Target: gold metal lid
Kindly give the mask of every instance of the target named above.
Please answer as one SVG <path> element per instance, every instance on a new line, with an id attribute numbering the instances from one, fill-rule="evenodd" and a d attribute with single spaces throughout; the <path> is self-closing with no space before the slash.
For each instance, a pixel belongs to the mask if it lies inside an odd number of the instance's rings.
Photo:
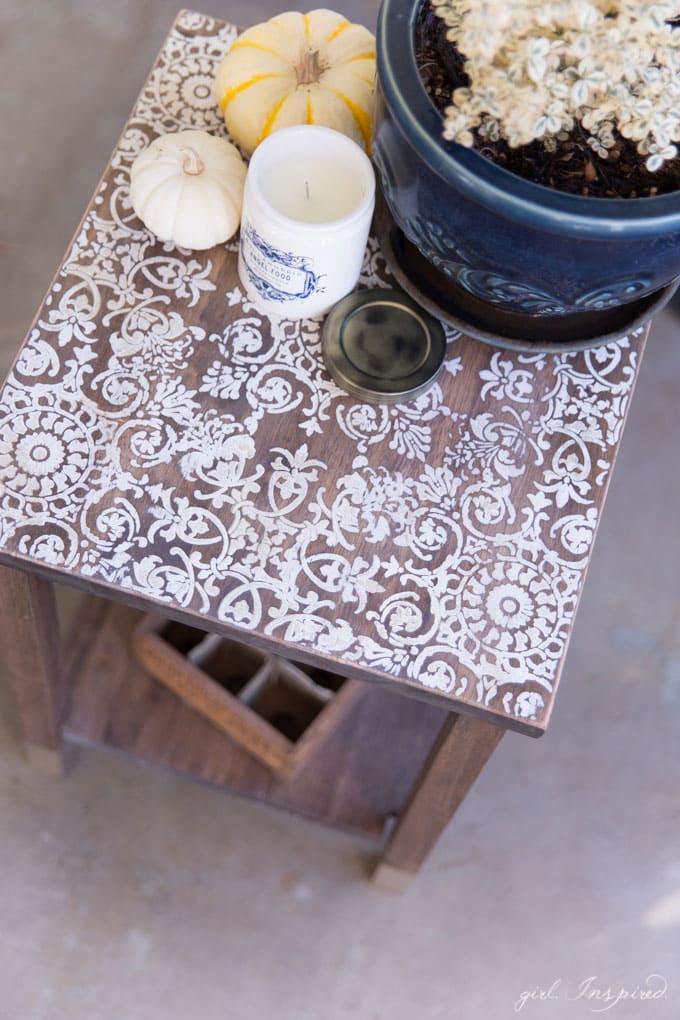
<path id="1" fill-rule="evenodd" d="M 410 297 L 400 290 L 387 288 L 354 292 L 343 299 L 332 309 L 324 323 L 322 335 L 322 349 L 327 369 L 336 383 L 358 399 L 371 403 L 390 404 L 412 400 L 427 390 L 439 373 L 445 357 L 446 337 L 441 323 L 415 303 Z"/>

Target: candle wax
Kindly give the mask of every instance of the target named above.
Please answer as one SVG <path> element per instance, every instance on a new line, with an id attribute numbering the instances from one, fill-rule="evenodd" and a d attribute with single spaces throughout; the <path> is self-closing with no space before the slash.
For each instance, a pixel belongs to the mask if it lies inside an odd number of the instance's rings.
<path id="1" fill-rule="evenodd" d="M 261 180 L 262 193 L 272 207 L 285 216 L 301 222 L 312 223 L 332 222 L 347 215 L 360 204 L 364 196 L 364 188 L 361 180 L 339 161 L 321 157 L 298 157 L 282 161 L 268 168 Z"/>

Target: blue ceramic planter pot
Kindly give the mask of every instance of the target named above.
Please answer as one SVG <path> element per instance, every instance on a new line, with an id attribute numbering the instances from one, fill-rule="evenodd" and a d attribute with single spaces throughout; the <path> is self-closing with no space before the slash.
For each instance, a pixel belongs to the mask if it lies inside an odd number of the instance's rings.
<path id="1" fill-rule="evenodd" d="M 414 51 L 415 26 L 422 0 L 383 0 L 378 23 L 378 72 L 380 89 L 373 152 L 386 203 L 393 219 L 408 241 L 461 292 L 496 309 L 538 322 L 568 316 L 574 321 L 629 304 L 632 310 L 680 276 L 680 191 L 655 198 L 611 200 L 568 195 L 527 181 L 499 167 L 472 150 L 442 140 L 442 119 L 421 82 Z"/>

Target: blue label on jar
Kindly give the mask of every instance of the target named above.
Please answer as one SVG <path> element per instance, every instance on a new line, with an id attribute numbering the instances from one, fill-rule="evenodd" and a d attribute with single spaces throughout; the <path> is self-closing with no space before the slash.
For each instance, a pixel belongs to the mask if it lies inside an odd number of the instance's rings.
<path id="1" fill-rule="evenodd" d="M 317 276 L 311 268 L 311 259 L 278 249 L 268 244 L 257 232 L 250 223 L 243 223 L 241 233 L 241 255 L 253 284 L 259 293 L 268 300 L 282 301 L 305 299 L 316 293 L 322 293 L 325 289 L 320 283 L 321 277 Z"/>

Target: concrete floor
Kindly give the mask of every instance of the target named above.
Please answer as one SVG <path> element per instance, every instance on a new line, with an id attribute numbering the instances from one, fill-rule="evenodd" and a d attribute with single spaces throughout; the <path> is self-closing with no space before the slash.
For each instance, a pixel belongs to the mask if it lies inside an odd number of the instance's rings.
<path id="1" fill-rule="evenodd" d="M 655 323 L 608 501 L 551 728 L 541 742 L 509 734 L 410 891 L 400 899 L 377 892 L 365 882 L 366 848 L 356 841 L 170 775 L 100 753 L 70 750 L 65 781 L 49 780 L 23 765 L 10 699 L 0 703 L 0 1020 L 340 1020 L 502 1020 L 511 1016 L 580 1018 L 600 1009 L 625 1020 L 680 1018 L 680 542 L 678 538 L 680 397 L 680 320 L 665 312 Z M 0 182 L 0 371 L 4 374 L 76 224 L 176 8 L 176 1 L 0 0 L 2 175 Z M 287 7 L 269 0 L 203 3 L 204 10 L 249 25 Z M 666 994 L 651 1001 L 586 999 L 585 989 L 632 993 L 653 974 L 654 989 L 668 981 Z M 374 20 L 376 5 L 342 0 L 336 7 L 367 24 Z"/>

